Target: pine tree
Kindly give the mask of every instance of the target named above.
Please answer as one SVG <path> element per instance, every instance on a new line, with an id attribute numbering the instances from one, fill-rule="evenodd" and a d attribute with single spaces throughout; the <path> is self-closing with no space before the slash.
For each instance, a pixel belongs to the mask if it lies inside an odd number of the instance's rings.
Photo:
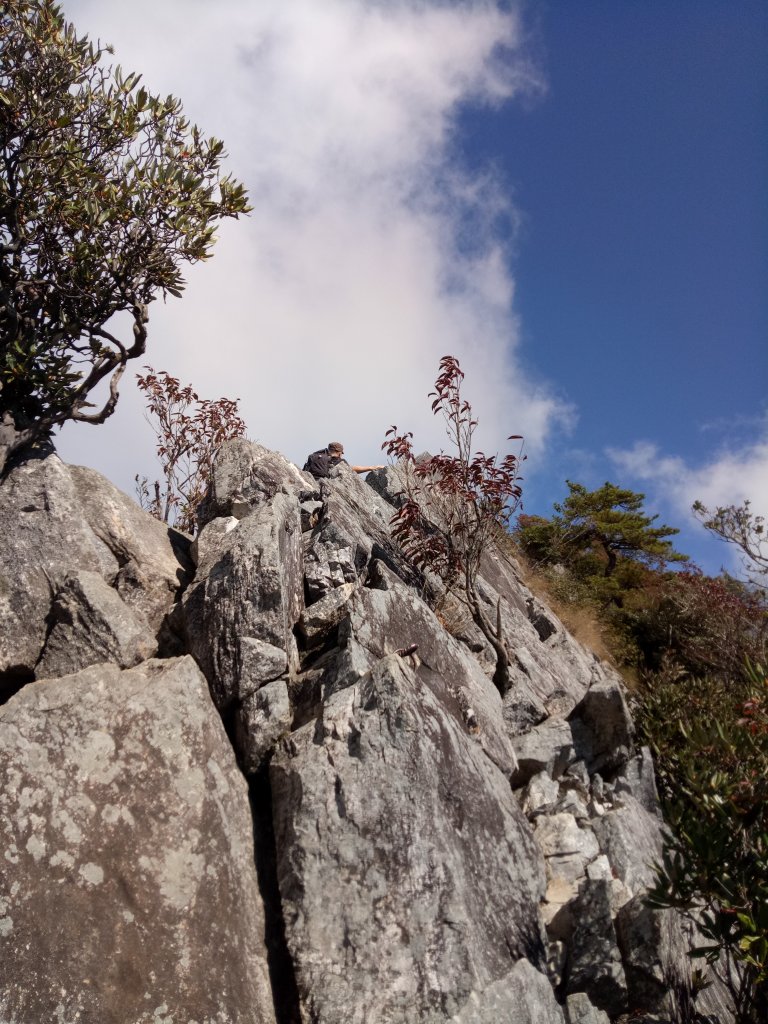
<path id="1" fill-rule="evenodd" d="M 667 563 L 688 561 L 688 557 L 675 551 L 672 543 L 668 538 L 679 533 L 678 529 L 663 525 L 653 526 L 659 515 L 649 516 L 643 512 L 644 494 L 621 488 L 607 482 L 598 490 L 588 491 L 582 484 L 566 481 L 570 491 L 563 503 L 553 506 L 568 547 L 600 554 L 605 558 L 604 575 L 609 578 L 615 571 L 620 557 L 629 558 L 660 569 Z"/>
<path id="2" fill-rule="evenodd" d="M 655 525 L 658 515 L 648 516 L 643 509 L 645 495 L 606 482 L 601 488 L 591 491 L 579 483 L 567 481 L 570 493 L 561 504 L 554 504 L 555 515 L 549 519 L 536 516 L 521 516 L 515 534 L 524 551 L 537 562 L 563 564 L 569 567 L 589 565 L 589 575 L 601 575 L 607 579 L 613 577 L 619 565 L 628 561 L 662 569 L 670 562 L 685 562 L 689 557 L 675 551 L 669 538 L 679 533 L 677 529 L 664 525 Z"/>

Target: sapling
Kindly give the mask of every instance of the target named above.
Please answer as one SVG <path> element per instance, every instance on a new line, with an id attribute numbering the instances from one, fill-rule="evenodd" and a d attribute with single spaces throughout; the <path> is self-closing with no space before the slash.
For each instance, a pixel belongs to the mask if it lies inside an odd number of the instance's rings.
<path id="1" fill-rule="evenodd" d="M 162 466 L 163 484 L 155 480 L 151 494 L 147 478 L 136 476 L 139 504 L 155 517 L 190 533 L 195 533 L 198 505 L 205 495 L 215 456 L 224 441 L 245 435 L 245 424 L 238 414 L 238 399 L 221 398 L 214 401 L 200 398 L 190 385 L 182 386 L 179 381 L 164 371 L 156 371 L 146 365 L 147 374 L 137 376 L 138 387 L 147 397 L 148 419 L 157 437 L 156 452 Z"/>
<path id="2" fill-rule="evenodd" d="M 520 465 L 526 456 L 509 453 L 502 458 L 474 450 L 473 439 L 478 424 L 469 402 L 460 394 L 464 374 L 455 356 L 442 357 L 434 391 L 430 393 L 433 415 L 442 415 L 451 451 L 417 459 L 413 454 L 413 434 L 391 427 L 381 448 L 400 465 L 403 484 L 399 506 L 391 521 L 394 535 L 415 567 L 437 576 L 446 592 L 455 595 L 467 608 L 473 620 L 494 650 L 496 663 L 493 680 L 502 695 L 510 686 L 509 656 L 502 629 L 500 601 L 492 623 L 479 597 L 478 582 L 482 560 L 500 530 L 505 530 L 522 500 Z M 522 441 L 521 435 L 510 435 L 509 441 Z"/>

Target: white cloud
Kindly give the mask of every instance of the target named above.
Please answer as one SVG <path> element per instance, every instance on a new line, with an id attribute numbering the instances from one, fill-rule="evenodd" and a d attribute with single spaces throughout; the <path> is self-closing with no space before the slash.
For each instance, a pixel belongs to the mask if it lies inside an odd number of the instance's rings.
<path id="1" fill-rule="evenodd" d="M 655 492 L 661 495 L 681 513 L 689 512 L 694 501 L 698 500 L 710 508 L 742 503 L 746 499 L 751 500 L 753 511 L 757 514 L 768 515 L 768 430 L 766 436 L 739 450 L 724 449 L 716 453 L 702 465 L 690 466 L 680 457 L 662 455 L 656 445 L 646 442 L 638 442 L 629 450 L 609 449 L 607 453 L 614 463 L 636 479 L 653 482 Z"/>
<path id="2" fill-rule="evenodd" d="M 768 516 L 768 420 L 762 424 L 760 435 L 750 444 L 738 449 L 723 447 L 701 465 L 692 466 L 680 457 L 662 455 L 656 445 L 646 442 L 638 442 L 629 450 L 608 449 L 607 453 L 610 459 L 634 481 L 649 483 L 654 502 L 667 506 L 690 523 L 694 520 L 690 508 L 697 499 L 710 509 L 732 505 L 739 505 L 749 499 L 754 514 Z M 731 570 L 740 573 L 743 567 L 741 557 L 736 548 L 711 547 L 710 559 L 728 557 Z"/>
<path id="3" fill-rule="evenodd" d="M 391 423 L 414 430 L 418 447 L 437 447 L 442 439 L 426 402 L 440 355 L 456 354 L 467 372 L 466 393 L 481 418 L 480 444 L 494 451 L 509 433 L 524 433 L 528 452 L 541 452 L 555 423 L 567 421 L 568 410 L 545 386 L 528 380 L 517 363 L 518 326 L 513 307 L 514 286 L 499 225 L 512 233 L 516 212 L 491 174 L 469 174 L 457 161 L 454 139 L 456 111 L 466 102 L 502 103 L 541 85 L 526 56 L 517 14 L 488 0 L 460 3 L 423 0 L 218 0 L 138 0 L 130 5 L 91 0 L 65 0 L 64 8 L 79 30 L 112 43 L 124 68 L 141 71 L 150 90 L 181 96 L 187 114 L 205 130 L 224 138 L 231 155 L 228 164 L 249 188 L 254 211 L 248 220 L 224 226 L 212 263 L 190 268 L 185 298 L 152 306 L 147 361 L 189 382 L 205 397 L 238 396 L 251 435 L 297 460 L 332 437 L 342 438 L 353 461 L 377 461 L 384 433 Z M 104 427 L 67 426 L 58 445 L 63 458 L 96 466 L 129 490 L 135 470 L 151 471 L 151 435 L 142 423 L 140 398 L 127 383 L 115 416 Z"/>
<path id="4" fill-rule="evenodd" d="M 642 486 L 648 493 L 648 508 L 661 508 L 673 515 L 682 526 L 681 548 L 691 553 L 709 572 L 716 573 L 725 561 L 729 571 L 743 578 L 744 562 L 738 549 L 706 535 L 694 518 L 690 508 L 697 499 L 710 509 L 740 504 L 749 499 L 753 514 L 768 516 L 768 418 L 760 424 L 753 442 L 739 447 L 723 446 L 699 465 L 691 465 L 681 457 L 662 454 L 657 445 L 642 440 L 627 450 L 609 449 L 605 453 L 626 476 L 631 486 Z"/>

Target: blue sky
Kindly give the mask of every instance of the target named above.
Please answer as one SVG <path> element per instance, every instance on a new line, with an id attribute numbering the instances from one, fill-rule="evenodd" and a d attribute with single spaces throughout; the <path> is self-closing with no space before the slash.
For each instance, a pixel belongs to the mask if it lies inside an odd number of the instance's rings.
<path id="1" fill-rule="evenodd" d="M 190 269 L 184 299 L 152 306 L 147 361 L 191 383 L 206 397 L 239 397 L 250 435 L 300 463 L 308 451 L 338 436 L 356 463 L 378 462 L 380 441 L 392 422 L 415 431 L 417 447 L 437 449 L 442 439 L 426 400 L 441 355 L 456 354 L 467 373 L 466 392 L 481 420 L 481 446 L 494 451 L 512 431 L 527 436 L 526 511 L 545 513 L 564 493 L 566 476 L 595 487 L 607 479 L 647 492 L 650 510 L 683 530 L 680 545 L 714 572 L 728 556 L 687 515 L 693 498 L 724 504 L 751 496 L 756 508 L 768 511 L 767 343 L 768 6 L 748 0 L 590 0 L 535 3 L 341 0 L 221 0 L 216 6 L 197 0 L 116 2 L 64 0 L 64 9 L 80 30 L 113 43 L 122 66 L 142 71 L 148 88 L 179 95 L 193 120 L 228 143 L 229 165 L 250 189 L 254 210 L 247 222 L 225 226 L 212 263 Z M 135 472 L 153 474 L 152 435 L 143 420 L 140 400 L 127 373 L 117 414 L 102 428 L 66 427 L 58 445 L 64 459 L 96 466 L 130 494 Z"/>
<path id="2" fill-rule="evenodd" d="M 533 46 L 548 85 L 545 94 L 529 104 L 509 104 L 500 110 L 466 109 L 457 133 L 464 158 L 476 165 L 494 162 L 514 192 L 521 222 L 512 252 L 524 352 L 532 370 L 545 377 L 578 408 L 578 423 L 571 436 L 552 446 L 546 466 L 534 467 L 528 510 L 545 512 L 564 490 L 556 470 L 592 485 L 608 478 L 652 491 L 673 524 L 685 523 L 653 480 L 638 479 L 604 457 L 605 448 L 629 448 L 642 439 L 696 467 L 707 465 L 724 446 L 740 451 L 765 430 L 768 373 L 768 4 L 744 2 L 561 2 L 529 5 Z M 699 544 L 697 529 L 686 531 L 688 544 L 713 569 L 722 549 Z M 575 447 L 582 465 L 572 468 Z"/>

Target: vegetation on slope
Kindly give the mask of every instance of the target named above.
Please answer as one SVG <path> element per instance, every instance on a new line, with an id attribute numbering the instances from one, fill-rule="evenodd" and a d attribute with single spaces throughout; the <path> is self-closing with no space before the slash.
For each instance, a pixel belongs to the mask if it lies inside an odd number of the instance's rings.
<path id="1" fill-rule="evenodd" d="M 632 684 L 640 733 L 654 751 L 660 795 L 672 828 L 651 900 L 658 906 L 672 906 L 694 917 L 705 941 L 690 952 L 720 972 L 731 990 L 739 1024 L 757 1024 L 768 1019 L 768 681 L 764 664 L 768 638 L 767 567 L 762 558 L 762 519 L 750 516 L 749 505 L 712 512 L 697 506 L 706 527 L 740 548 L 748 563 L 748 583 L 725 574 L 709 578 L 673 549 L 669 540 L 677 531 L 659 526 L 643 512 L 644 496 L 607 484 L 593 492 L 569 481 L 570 493 L 551 518 L 520 516 L 513 537 L 530 570 L 530 583 L 549 594 L 583 638 L 585 622 Z M 673 563 L 684 563 L 682 570 L 672 571 Z"/>

